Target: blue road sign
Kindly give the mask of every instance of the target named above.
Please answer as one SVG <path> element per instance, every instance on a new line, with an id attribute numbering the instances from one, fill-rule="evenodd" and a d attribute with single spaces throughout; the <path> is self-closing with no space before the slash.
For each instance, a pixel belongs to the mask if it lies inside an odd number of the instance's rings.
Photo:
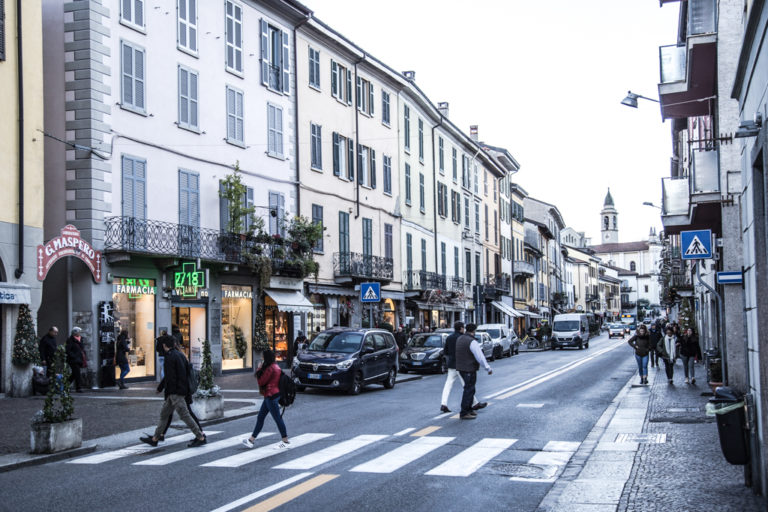
<path id="1" fill-rule="evenodd" d="M 698 230 L 694 231 L 683 231 L 680 233 L 681 239 L 681 255 L 683 260 L 706 259 L 710 259 L 713 257 L 712 244 L 712 235 L 711 230 Z"/>
<path id="2" fill-rule="evenodd" d="M 742 284 L 743 280 L 743 276 L 741 271 L 725 271 L 723 272 L 717 272 L 717 284 Z"/>
<path id="3" fill-rule="evenodd" d="M 373 283 L 361 283 L 360 288 L 360 299 L 362 303 L 371 303 L 380 302 L 381 296 L 380 283 L 375 282 Z"/>

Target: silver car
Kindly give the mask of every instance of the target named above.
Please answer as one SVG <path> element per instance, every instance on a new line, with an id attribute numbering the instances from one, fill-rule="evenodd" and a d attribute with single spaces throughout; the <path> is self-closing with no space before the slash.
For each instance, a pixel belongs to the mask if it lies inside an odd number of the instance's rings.
<path id="1" fill-rule="evenodd" d="M 506 356 L 511 356 L 519 351 L 519 341 L 516 335 L 509 327 L 504 324 L 482 324 L 477 327 L 477 332 L 485 332 L 489 334 L 494 345 L 493 356 L 494 359 L 499 359 Z"/>
<path id="2" fill-rule="evenodd" d="M 484 332 L 476 331 L 475 334 L 475 338 L 481 345 L 482 350 L 484 355 L 489 362 L 494 360 L 493 354 L 494 350 L 494 345 L 492 340 L 488 333 Z"/>

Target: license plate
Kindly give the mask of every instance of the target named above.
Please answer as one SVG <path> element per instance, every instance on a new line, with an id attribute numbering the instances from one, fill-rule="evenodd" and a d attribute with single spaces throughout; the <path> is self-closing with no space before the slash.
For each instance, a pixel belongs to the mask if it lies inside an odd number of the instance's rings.
<path id="1" fill-rule="evenodd" d="M 422 361 L 415 361 L 411 363 L 413 364 L 411 365 L 418 366 L 422 365 Z"/>
<path id="2" fill-rule="evenodd" d="M 323 375 L 319 374 L 310 373 L 306 376 L 310 379 L 321 380 Z"/>

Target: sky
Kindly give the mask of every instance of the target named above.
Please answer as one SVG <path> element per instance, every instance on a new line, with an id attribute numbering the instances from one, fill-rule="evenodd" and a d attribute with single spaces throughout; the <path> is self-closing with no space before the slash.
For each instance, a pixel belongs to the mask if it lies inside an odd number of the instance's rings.
<path id="1" fill-rule="evenodd" d="M 475 0 L 471 2 L 456 0 L 304 0 L 315 16 L 397 71 L 415 70 L 415 81 L 433 103 L 448 101 L 451 121 L 469 134 L 469 125 L 478 125 L 480 141 L 508 149 L 522 167 L 513 179 L 532 196 L 558 206 L 567 226 L 586 233 L 595 244 L 600 242 L 600 212 L 609 186 L 618 212 L 619 240 L 625 242 L 646 239 L 652 226 L 661 231 L 660 210 L 642 204 L 645 200 L 661 206 L 661 177 L 668 176 L 672 152 L 670 121 L 662 122 L 659 104 L 640 99 L 637 110 L 620 104 L 628 90 L 656 99 L 659 76 L 658 47 L 676 42 L 679 3 L 674 2 L 661 8 L 656 0 Z"/>

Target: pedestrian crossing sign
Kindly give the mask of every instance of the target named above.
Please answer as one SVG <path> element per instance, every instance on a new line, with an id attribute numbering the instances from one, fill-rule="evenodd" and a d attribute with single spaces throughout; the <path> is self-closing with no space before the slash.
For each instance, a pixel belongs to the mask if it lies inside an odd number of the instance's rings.
<path id="1" fill-rule="evenodd" d="M 680 233 L 681 239 L 681 255 L 683 260 L 704 259 L 710 259 L 713 257 L 712 252 L 712 235 L 711 230 L 698 230 L 694 231 L 683 231 Z"/>
<path id="2" fill-rule="evenodd" d="M 362 283 L 360 286 L 360 299 L 362 303 L 369 303 L 380 302 L 381 296 L 380 283 Z"/>

